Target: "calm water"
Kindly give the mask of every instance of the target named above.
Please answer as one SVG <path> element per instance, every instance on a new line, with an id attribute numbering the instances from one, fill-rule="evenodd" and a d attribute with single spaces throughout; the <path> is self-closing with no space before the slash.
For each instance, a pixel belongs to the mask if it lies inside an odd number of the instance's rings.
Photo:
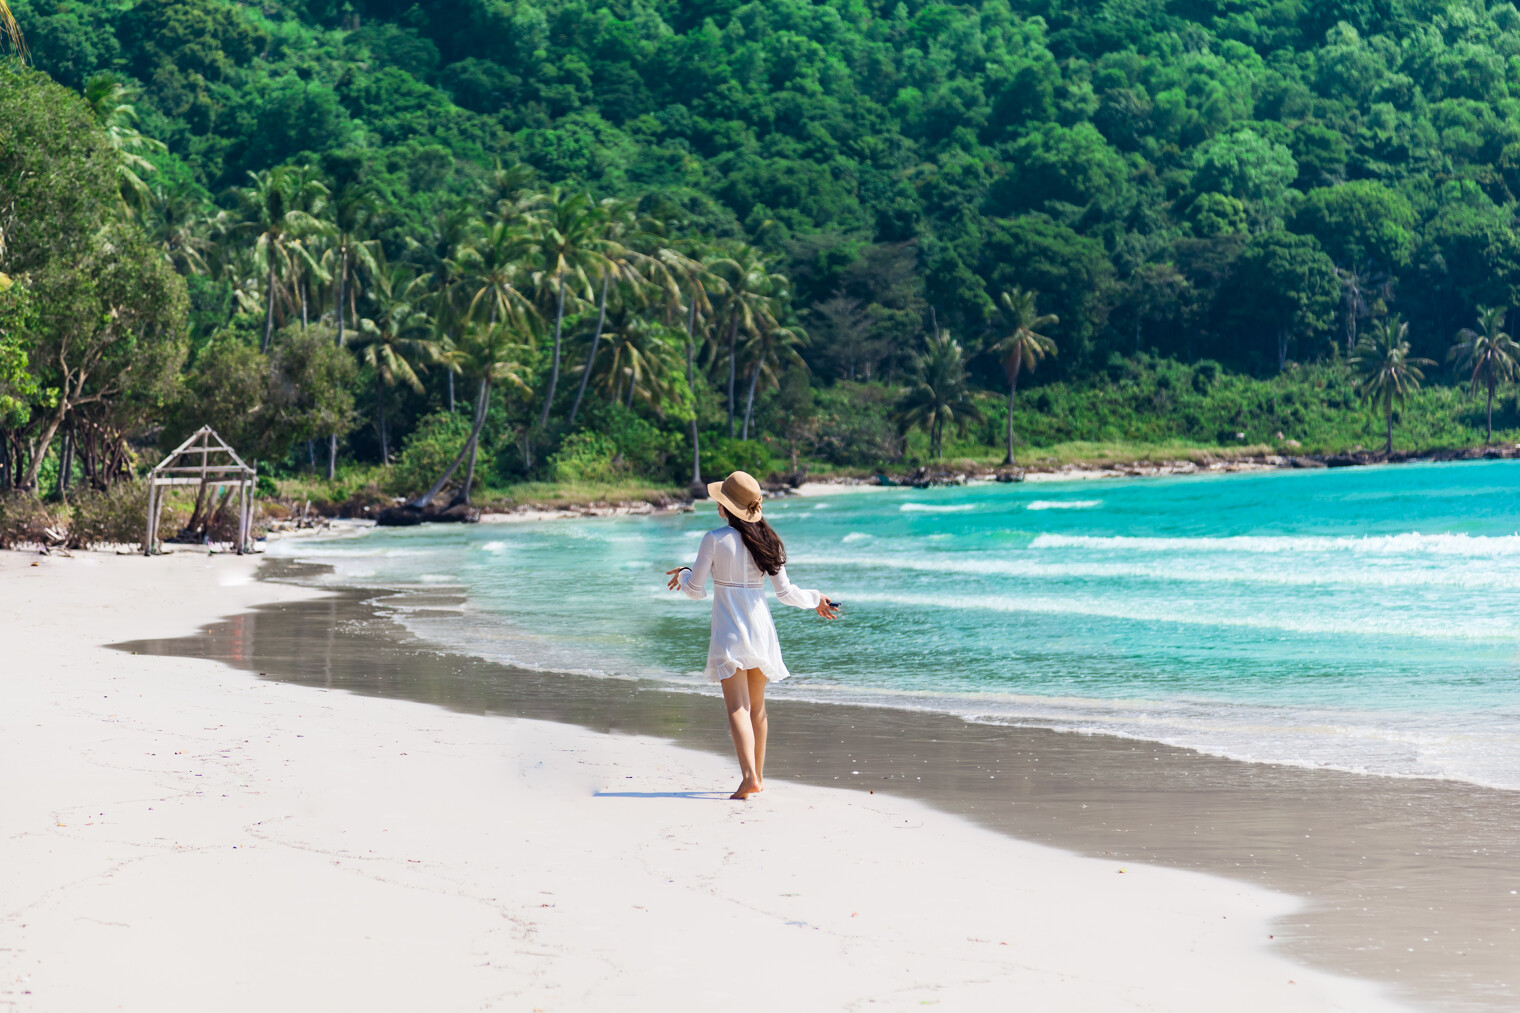
<path id="1" fill-rule="evenodd" d="M 843 621 L 827 625 L 809 612 L 773 605 L 792 677 L 777 692 L 950 711 L 977 720 L 1118 733 L 1247 760 L 1325 766 L 1379 774 L 1441 776 L 1520 790 L 1520 463 L 1488 462 L 1187 478 L 858 492 L 771 502 L 766 513 L 788 543 L 792 580 L 846 602 Z M 718 523 L 706 504 L 693 515 L 376 531 L 357 537 L 275 543 L 270 552 L 331 563 L 336 583 L 460 587 L 468 600 L 456 617 L 413 616 L 417 633 L 499 660 L 544 669 L 692 681 L 705 660 L 707 606 L 664 590 L 663 570 L 690 561 L 702 532 Z"/>

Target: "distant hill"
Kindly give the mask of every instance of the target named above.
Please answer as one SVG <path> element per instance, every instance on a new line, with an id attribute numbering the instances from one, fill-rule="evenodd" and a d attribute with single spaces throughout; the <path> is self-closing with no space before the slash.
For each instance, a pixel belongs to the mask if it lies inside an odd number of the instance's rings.
<path id="1" fill-rule="evenodd" d="M 75 88 L 103 69 L 139 82 L 142 128 L 170 144 L 165 175 L 217 195 L 255 170 L 333 150 L 360 152 L 387 188 L 391 248 L 443 202 L 468 190 L 494 159 L 524 160 L 552 181 L 580 181 L 602 193 L 654 193 L 710 234 L 742 234 L 789 257 L 801 311 L 842 294 L 819 333 L 870 332 L 858 354 L 883 360 L 919 333 L 926 310 L 969 341 L 987 327 L 997 292 L 1016 283 L 1039 290 L 1042 310 L 1059 314 L 1064 351 L 1054 370 L 1069 375 L 1139 348 L 1271 374 L 1281 358 L 1318 359 L 1385 308 L 1406 316 L 1415 350 L 1439 358 L 1457 328 L 1472 325 L 1478 305 L 1520 303 L 1520 243 L 1514 224 L 1520 173 L 1520 18 L 1513 4 L 1405 0 L 938 4 L 925 2 L 434 0 L 428 3 L 274 0 L 252 7 L 215 0 L 144 0 L 136 4 L 15 0 L 37 67 Z"/>

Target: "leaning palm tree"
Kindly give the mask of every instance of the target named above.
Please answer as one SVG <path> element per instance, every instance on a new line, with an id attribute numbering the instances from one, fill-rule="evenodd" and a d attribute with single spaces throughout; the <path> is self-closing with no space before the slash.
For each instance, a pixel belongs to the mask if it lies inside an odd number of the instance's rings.
<path id="1" fill-rule="evenodd" d="M 960 345 L 946 331 L 939 331 L 927 339 L 925 352 L 914 356 L 912 378 L 893 414 L 893 419 L 904 432 L 916 425 L 929 434 L 931 457 L 938 458 L 942 455 L 943 433 L 948 426 L 963 428 L 966 423 L 982 419 L 982 414 L 970 398 L 964 354 Z"/>
<path id="2" fill-rule="evenodd" d="M 399 269 L 376 277 L 371 297 L 376 307 L 372 317 L 359 320 L 360 337 L 358 347 L 361 361 L 375 371 L 377 423 L 383 463 L 389 463 L 389 440 L 385 410 L 386 390 L 402 382 L 421 394 L 423 387 L 417 374 L 430 352 L 427 340 L 431 325 L 424 309 L 425 286 Z"/>
<path id="3" fill-rule="evenodd" d="M 1409 356 L 1408 324 L 1395 315 L 1374 324 L 1370 334 L 1360 338 L 1349 361 L 1360 374 L 1357 391 L 1362 401 L 1381 410 L 1386 422 L 1385 454 L 1391 454 L 1393 446 L 1393 414 L 1395 404 L 1402 405 L 1410 393 L 1418 391 L 1425 376 L 1419 366 L 1435 366 L 1433 360 Z"/>
<path id="4" fill-rule="evenodd" d="M 1038 332 L 1060 322 L 1055 314 L 1040 314 L 1036 306 L 1037 295 L 1034 291 L 1016 287 L 1001 294 L 999 300 L 1004 334 L 989 349 L 1001 359 L 1009 383 L 1008 394 L 1007 446 L 1004 465 L 1014 465 L 1013 420 L 1015 398 L 1020 372 L 1033 372 L 1041 358 L 1058 354 L 1055 341 Z"/>
<path id="5" fill-rule="evenodd" d="M 1485 446 L 1491 443 L 1493 398 L 1498 384 L 1512 379 L 1520 368 L 1520 347 L 1503 328 L 1508 307 L 1479 307 L 1479 331 L 1463 328 L 1448 353 L 1448 361 L 1454 361 L 1461 369 L 1470 370 L 1470 386 L 1475 391 L 1481 381 L 1487 393 Z"/>
<path id="6" fill-rule="evenodd" d="M 305 178 L 297 166 L 283 166 L 278 168 L 249 174 L 253 184 L 240 193 L 247 215 L 242 229 L 255 235 L 254 252 L 256 263 L 265 280 L 265 328 L 260 350 L 267 353 L 274 327 L 276 286 L 279 276 L 290 271 L 294 257 L 307 256 L 305 248 L 295 242 L 302 234 L 320 232 L 324 225 L 317 216 L 325 205 L 328 189 L 314 178 Z"/>
<path id="7" fill-rule="evenodd" d="M 757 387 L 763 378 L 769 388 L 779 387 L 781 373 L 789 366 L 806 370 L 806 364 L 797 349 L 807 343 L 807 333 L 800 327 L 765 326 L 744 345 L 742 354 L 747 360 L 746 371 L 750 376 L 740 439 L 748 439 Z"/>
<path id="8" fill-rule="evenodd" d="M 459 452 L 431 488 L 410 502 L 410 506 L 420 509 L 428 505 L 448 483 L 460 466 L 468 459 L 469 465 L 459 500 L 468 504 L 477 448 L 489 408 L 492 388 L 498 384 L 507 384 L 532 394 L 522 378 L 522 358 L 537 344 L 533 318 L 514 315 L 503 320 L 489 323 L 479 319 L 470 320 L 455 345 L 439 354 L 447 367 L 478 381 L 471 430 Z"/>

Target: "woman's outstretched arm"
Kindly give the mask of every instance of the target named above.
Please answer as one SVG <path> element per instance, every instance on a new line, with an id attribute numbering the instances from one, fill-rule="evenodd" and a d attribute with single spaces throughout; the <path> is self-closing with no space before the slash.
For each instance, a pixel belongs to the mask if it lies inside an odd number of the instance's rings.
<path id="1" fill-rule="evenodd" d="M 819 591 L 800 588 L 790 582 L 784 565 L 770 579 L 777 598 L 782 603 L 793 607 L 813 609 L 824 615 L 824 611 L 820 607 L 827 599 Z M 826 615 L 825 618 L 833 618 L 833 615 Z"/>
<path id="2" fill-rule="evenodd" d="M 694 565 L 688 569 L 684 567 L 666 572 L 671 578 L 668 587 L 682 591 L 688 597 L 694 600 L 703 600 L 706 596 L 706 583 L 711 570 L 716 541 L 710 531 L 703 536 Z"/>

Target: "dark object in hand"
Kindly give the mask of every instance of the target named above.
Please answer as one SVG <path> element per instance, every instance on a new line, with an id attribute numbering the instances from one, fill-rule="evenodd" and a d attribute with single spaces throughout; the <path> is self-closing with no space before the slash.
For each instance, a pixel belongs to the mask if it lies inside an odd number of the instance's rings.
<path id="1" fill-rule="evenodd" d="M 842 608 L 842 603 L 826 599 L 825 600 L 829 607 L 836 609 Z"/>

